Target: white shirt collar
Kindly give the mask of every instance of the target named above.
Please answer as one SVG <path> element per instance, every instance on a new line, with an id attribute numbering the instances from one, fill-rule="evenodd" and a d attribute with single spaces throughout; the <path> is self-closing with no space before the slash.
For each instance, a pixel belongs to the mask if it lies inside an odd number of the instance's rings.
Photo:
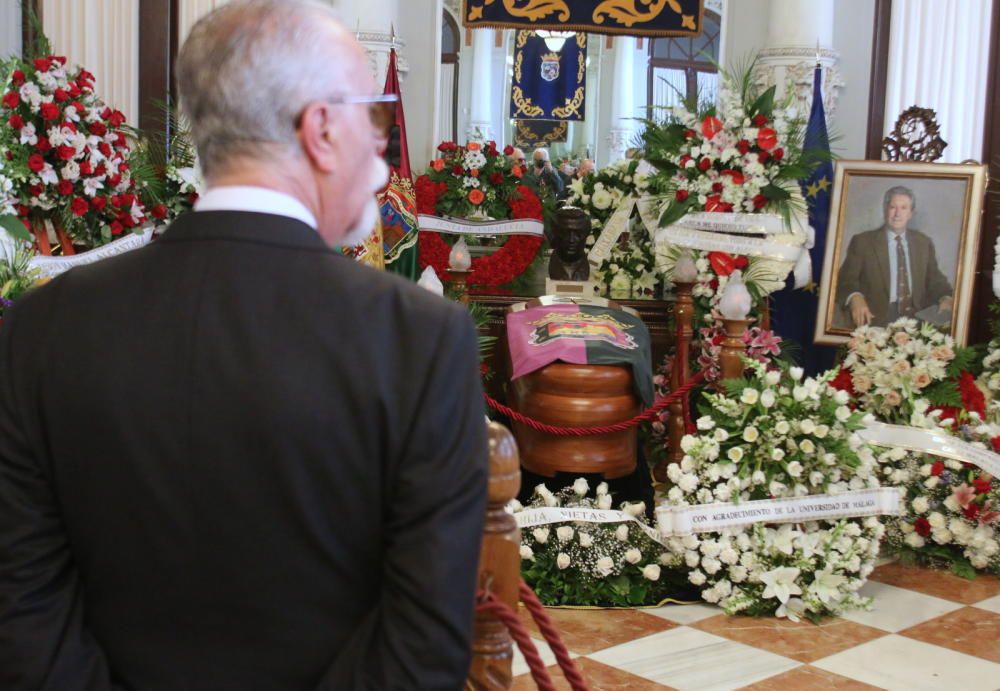
<path id="1" fill-rule="evenodd" d="M 906 229 L 901 233 L 898 234 L 893 230 L 887 226 L 885 229 L 887 234 L 887 238 L 890 245 L 895 246 L 895 240 L 898 236 L 901 238 L 904 245 L 908 245 L 908 229 Z"/>
<path id="2" fill-rule="evenodd" d="M 315 217 L 304 204 L 290 195 L 267 188 L 251 186 L 225 186 L 208 189 L 200 196 L 194 207 L 194 212 L 217 211 L 240 211 L 262 213 L 284 216 L 299 220 L 313 228 L 317 229 L 317 222 Z"/>

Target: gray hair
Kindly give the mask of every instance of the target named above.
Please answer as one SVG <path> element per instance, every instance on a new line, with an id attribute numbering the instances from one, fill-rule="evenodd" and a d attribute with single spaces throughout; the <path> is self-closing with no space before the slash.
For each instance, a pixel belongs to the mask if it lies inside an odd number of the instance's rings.
<path id="1" fill-rule="evenodd" d="M 542 154 L 542 159 L 546 161 L 550 161 L 549 153 L 547 149 L 539 147 L 534 150 L 533 155 L 540 153 Z"/>
<path id="2" fill-rule="evenodd" d="M 177 60 L 177 82 L 183 109 L 189 120 L 203 173 L 209 175 L 233 156 L 266 157 L 267 153 L 297 151 L 296 119 L 311 101 L 338 95 L 343 89 L 341 72 L 336 68 L 338 49 L 331 26 L 339 17 L 331 7 L 314 0 L 235 0 L 206 15 L 194 25 Z"/>
<path id="3" fill-rule="evenodd" d="M 887 190 L 884 196 L 883 208 L 887 209 L 893 196 L 908 196 L 911 202 L 911 210 L 915 210 L 916 206 L 916 201 L 914 192 L 910 188 L 903 186 L 895 186 Z"/>

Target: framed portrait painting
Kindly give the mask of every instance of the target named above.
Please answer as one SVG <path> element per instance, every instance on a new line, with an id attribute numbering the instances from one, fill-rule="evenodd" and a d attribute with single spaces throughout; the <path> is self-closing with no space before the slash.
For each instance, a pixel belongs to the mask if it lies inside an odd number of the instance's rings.
<path id="1" fill-rule="evenodd" d="M 876 161 L 837 161 L 819 301 L 821 313 L 816 323 L 815 342 L 834 345 L 847 342 L 852 331 L 863 323 L 882 327 L 903 316 L 938 325 L 964 345 L 968 333 L 979 231 L 987 179 L 986 166 L 977 164 L 948 164 Z"/>

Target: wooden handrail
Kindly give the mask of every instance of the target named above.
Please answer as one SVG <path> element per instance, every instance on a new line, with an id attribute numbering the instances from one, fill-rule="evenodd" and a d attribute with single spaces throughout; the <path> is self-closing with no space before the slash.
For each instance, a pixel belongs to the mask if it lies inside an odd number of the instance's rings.
<path id="1" fill-rule="evenodd" d="M 487 510 L 478 571 L 478 587 L 493 594 L 514 609 L 518 607 L 520 574 L 520 532 L 512 515 L 504 508 L 516 495 L 520 486 L 520 470 L 517 446 L 512 433 L 500 423 L 490 422 L 489 427 L 489 478 Z M 512 683 L 513 641 L 504 624 L 491 613 L 476 613 L 472 648 L 472 662 L 465 688 L 479 691 L 508 689 Z"/>

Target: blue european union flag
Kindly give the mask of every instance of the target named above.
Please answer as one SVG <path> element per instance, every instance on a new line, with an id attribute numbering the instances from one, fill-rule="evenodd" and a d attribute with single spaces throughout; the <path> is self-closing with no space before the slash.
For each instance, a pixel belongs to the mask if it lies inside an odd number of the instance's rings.
<path id="1" fill-rule="evenodd" d="M 799 183 L 808 206 L 809 221 L 815 232 L 815 245 L 810 251 L 813 275 L 810 284 L 804 289 L 793 289 L 793 279 L 789 277 L 786 287 L 772 295 L 772 328 L 784 339 L 796 342 L 801 345 L 800 363 L 808 375 L 815 375 L 832 367 L 836 350 L 832 347 L 813 344 L 815 325 L 819 310 L 818 287 L 823 264 L 829 216 L 833 177 L 833 167 L 829 157 L 830 149 L 821 91 L 822 77 L 821 67 L 817 66 L 814 75 L 814 91 L 811 111 L 803 144 L 804 151 L 819 158 L 821 162 L 810 176 Z"/>

